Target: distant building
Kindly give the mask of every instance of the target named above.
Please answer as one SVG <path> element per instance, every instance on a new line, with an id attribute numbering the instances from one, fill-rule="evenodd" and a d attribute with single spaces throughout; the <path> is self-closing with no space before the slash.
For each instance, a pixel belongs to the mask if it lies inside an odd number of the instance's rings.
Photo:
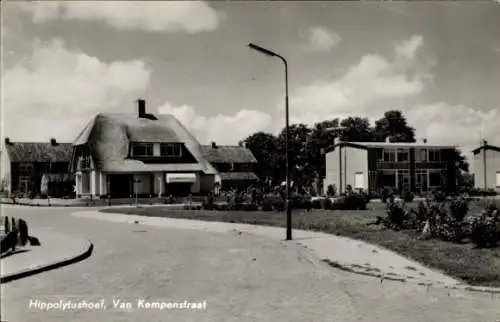
<path id="1" fill-rule="evenodd" d="M 71 143 L 60 143 L 53 139 L 49 142 L 14 142 L 6 137 L 2 149 L 2 158 L 1 169 L 2 189 L 10 192 L 36 195 L 41 193 L 42 179 L 45 175 L 47 182 L 48 194 L 54 197 L 66 195 L 70 195 L 73 191 L 74 177 L 70 174 L 69 167 L 72 151 Z"/>
<path id="2" fill-rule="evenodd" d="M 436 189 L 451 191 L 456 191 L 456 174 L 453 159 L 454 146 L 434 145 L 423 143 L 358 142 L 336 142 L 330 151 L 326 151 L 324 187 L 325 191 L 329 185 L 334 185 L 339 193 L 345 192 L 348 185 L 355 189 L 361 189 L 372 192 L 379 192 L 384 186 L 399 191 L 403 189 L 418 193 Z"/>
<path id="3" fill-rule="evenodd" d="M 95 197 L 108 196 L 120 198 L 138 195 L 143 196 L 174 195 L 172 196 L 204 195 L 231 181 L 232 177 L 250 173 L 251 169 L 244 167 L 255 159 L 249 156 L 246 149 L 231 147 L 203 147 L 173 115 L 154 115 L 146 113 L 146 101 L 138 100 L 138 114 L 110 114 L 100 113 L 95 116 L 76 138 L 73 144 L 73 155 L 71 161 L 71 169 L 76 175 L 76 191 L 78 197 L 90 196 Z M 223 168 L 225 164 L 233 165 L 228 169 Z"/>
<path id="4" fill-rule="evenodd" d="M 483 145 L 473 150 L 474 159 L 474 187 L 480 189 L 493 189 L 500 193 L 500 147 L 493 146 L 484 141 Z"/>
<path id="5" fill-rule="evenodd" d="M 203 156 L 217 169 L 219 180 L 216 180 L 221 183 L 221 189 L 226 190 L 234 188 L 242 190 L 246 189 L 251 185 L 258 182 L 259 180 L 258 176 L 254 173 L 257 161 L 252 152 L 247 148 L 243 146 L 233 146 L 223 145 L 219 146 L 214 142 L 210 145 L 202 146 Z"/>

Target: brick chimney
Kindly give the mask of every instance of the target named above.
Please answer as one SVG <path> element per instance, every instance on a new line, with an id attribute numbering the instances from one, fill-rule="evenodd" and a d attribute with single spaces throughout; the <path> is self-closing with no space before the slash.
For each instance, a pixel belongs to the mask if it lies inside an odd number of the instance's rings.
<path id="1" fill-rule="evenodd" d="M 212 148 L 215 149 L 217 148 L 216 142 L 212 142 L 211 145 Z"/>
<path id="2" fill-rule="evenodd" d="M 55 146 L 58 145 L 58 144 L 55 138 L 51 138 L 50 140 L 51 146 Z"/>
<path id="3" fill-rule="evenodd" d="M 143 99 L 139 99 L 137 100 L 138 108 L 138 118 L 145 118 L 146 114 L 146 101 Z"/>
<path id="4" fill-rule="evenodd" d="M 427 142 L 427 138 L 423 138 L 422 141 L 425 145 Z"/>
<path id="5" fill-rule="evenodd" d="M 12 145 L 12 142 L 11 142 L 9 137 L 5 137 L 4 142 L 5 140 L 5 145 Z"/>

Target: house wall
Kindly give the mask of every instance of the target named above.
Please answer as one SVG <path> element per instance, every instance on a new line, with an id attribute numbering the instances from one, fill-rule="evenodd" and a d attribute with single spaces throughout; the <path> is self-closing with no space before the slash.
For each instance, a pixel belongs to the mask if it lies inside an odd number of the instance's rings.
<path id="1" fill-rule="evenodd" d="M 200 192 L 201 184 L 201 177 L 199 173 L 196 173 L 196 182 L 191 185 L 191 193 L 196 194 L 198 194 Z"/>
<path id="2" fill-rule="evenodd" d="M 151 181 L 151 175 L 149 174 L 135 174 L 134 177 L 134 193 L 141 194 L 149 194 L 152 192 L 151 189 L 152 182 Z"/>
<path id="3" fill-rule="evenodd" d="M 323 182 L 324 191 L 327 191 L 329 185 L 334 185 L 339 192 L 339 165 L 340 167 L 339 160 L 339 150 L 338 146 L 334 151 L 328 152 L 325 156 L 325 176 Z"/>
<path id="4" fill-rule="evenodd" d="M 12 185 L 11 172 L 11 161 L 4 144 L 1 145 L 0 152 L 0 190 L 4 190 L 8 192 L 12 191 L 11 189 Z"/>
<path id="5" fill-rule="evenodd" d="M 362 175 L 363 184 L 361 189 L 368 190 L 368 150 L 364 149 L 360 149 L 349 147 L 344 147 L 342 153 L 342 154 L 346 154 L 344 159 L 344 155 L 342 155 L 342 162 L 347 161 L 343 165 L 343 174 L 344 176 L 343 181 L 343 191 L 345 191 L 345 186 L 350 185 L 355 189 L 355 180 L 356 174 Z"/>
<path id="6" fill-rule="evenodd" d="M 500 186 L 498 186 L 496 181 L 497 177 L 497 172 L 500 172 L 500 152 L 492 150 L 486 150 L 486 184 L 485 186 L 484 177 L 485 172 L 484 165 L 484 150 L 481 150 L 478 154 L 474 155 L 474 186 L 479 189 L 493 189 L 500 193 Z"/>
<path id="7" fill-rule="evenodd" d="M 216 179 L 217 181 L 216 175 L 208 175 L 202 174 L 200 177 L 200 191 L 201 193 L 205 193 L 213 190 Z M 220 181 L 220 176 L 217 175 L 218 178 L 219 176 L 219 183 Z"/>
<path id="8" fill-rule="evenodd" d="M 328 185 L 335 185 L 337 193 L 344 192 L 348 184 L 355 188 L 356 173 L 363 175 L 363 182 L 362 189 L 367 190 L 368 188 L 368 150 L 364 149 L 359 149 L 351 147 L 344 147 L 340 148 L 338 147 L 325 155 L 325 177 L 323 186 L 326 192 Z M 340 165 L 342 165 L 342 169 L 340 171 Z"/>

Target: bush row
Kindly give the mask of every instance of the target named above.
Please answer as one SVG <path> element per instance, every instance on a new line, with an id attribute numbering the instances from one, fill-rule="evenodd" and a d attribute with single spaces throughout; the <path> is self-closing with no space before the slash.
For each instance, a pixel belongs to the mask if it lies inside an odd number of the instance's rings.
<path id="1" fill-rule="evenodd" d="M 495 203 L 491 203 L 480 214 L 469 214 L 469 201 L 462 197 L 457 197 L 443 200 L 442 196 L 436 194 L 419 203 L 416 209 L 407 208 L 404 202 L 397 202 L 389 201 L 387 208 L 387 215 L 385 218 L 379 217 L 376 223 L 383 224 L 387 227 L 395 230 L 408 229 L 415 229 L 421 234 L 420 237 L 425 239 L 430 238 L 434 238 L 457 243 L 462 242 L 467 240 L 472 242 L 478 247 L 484 247 L 496 245 L 500 240 L 500 221 L 499 208 Z"/>

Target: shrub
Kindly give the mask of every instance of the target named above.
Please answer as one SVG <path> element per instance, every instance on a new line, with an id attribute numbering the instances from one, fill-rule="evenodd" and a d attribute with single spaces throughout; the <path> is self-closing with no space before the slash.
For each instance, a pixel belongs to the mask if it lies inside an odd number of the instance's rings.
<path id="1" fill-rule="evenodd" d="M 365 197 L 366 196 L 360 195 L 362 194 L 352 193 L 354 194 L 349 194 L 347 195 L 343 198 L 341 206 L 343 210 L 366 210 L 367 201 Z"/>
<path id="2" fill-rule="evenodd" d="M 331 198 L 326 198 L 322 200 L 321 199 L 322 209 L 328 210 L 331 209 L 333 209 L 332 205 L 333 205 Z"/>
<path id="3" fill-rule="evenodd" d="M 311 210 L 312 206 L 312 202 L 310 197 L 305 195 L 296 195 L 292 197 L 291 201 L 291 205 L 293 209 L 302 209 Z"/>
<path id="4" fill-rule="evenodd" d="M 413 202 L 415 196 L 413 192 L 409 191 L 403 191 L 401 198 L 405 201 L 403 202 Z"/>
<path id="5" fill-rule="evenodd" d="M 495 222 L 494 218 L 487 216 L 484 214 L 476 218 L 472 225 L 472 230 L 471 239 L 477 247 L 481 248 L 493 245 L 497 243 L 500 239 L 500 231 L 499 227 L 498 222 Z"/>
<path id="6" fill-rule="evenodd" d="M 246 211 L 254 211 L 258 210 L 258 205 L 254 203 L 252 203 L 246 202 L 242 204 L 242 209 Z"/>
<path id="7" fill-rule="evenodd" d="M 436 191 L 432 193 L 432 197 L 434 201 L 438 202 L 442 202 L 446 201 L 446 194 L 444 192 L 440 191 Z"/>
<path id="8" fill-rule="evenodd" d="M 214 198 L 212 194 L 209 194 L 205 199 L 203 202 L 203 206 L 202 204 L 203 209 L 208 210 L 215 210 L 215 207 Z"/>
<path id="9" fill-rule="evenodd" d="M 267 196 L 264 196 L 261 206 L 261 210 L 264 211 L 272 211 L 273 209 L 273 200 Z"/>
<path id="10" fill-rule="evenodd" d="M 311 207 L 314 209 L 322 209 L 323 200 L 325 199 L 315 199 L 311 201 Z"/>
<path id="11" fill-rule="evenodd" d="M 332 197 L 336 195 L 336 189 L 334 185 L 330 184 L 329 186 L 328 184 L 327 191 L 327 195 L 328 197 Z"/>
<path id="12" fill-rule="evenodd" d="M 453 200 L 452 200 L 449 205 L 449 209 L 450 215 L 454 220 L 462 222 L 465 217 L 466 216 L 469 209 L 467 202 L 464 198 L 458 198 Z"/>

